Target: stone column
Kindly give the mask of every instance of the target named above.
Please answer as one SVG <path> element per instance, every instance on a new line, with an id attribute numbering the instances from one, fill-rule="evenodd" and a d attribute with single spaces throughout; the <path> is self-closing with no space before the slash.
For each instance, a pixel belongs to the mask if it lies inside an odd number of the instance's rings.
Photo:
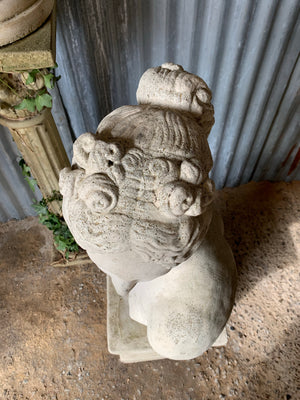
<path id="1" fill-rule="evenodd" d="M 55 9 L 44 25 L 39 29 L 25 38 L 0 49 L 0 123 L 8 127 L 25 161 L 31 169 L 32 174 L 37 181 L 44 197 L 50 197 L 55 190 L 59 190 L 58 181 L 59 170 L 69 166 L 69 161 L 51 113 L 49 109 L 43 108 L 39 113 L 37 110 L 31 111 L 25 109 L 21 110 L 14 108 L 24 99 L 43 89 L 44 83 L 42 75 L 45 68 L 54 66 L 55 62 Z M 36 75 L 36 80 L 30 84 L 26 83 L 27 77 L 26 71 L 37 69 L 42 72 Z M 61 213 L 59 203 L 52 202 L 49 206 L 54 213 Z"/>
<path id="2" fill-rule="evenodd" d="M 39 114 L 31 118 L 23 120 L 22 119 L 10 120 L 0 117 L 0 123 L 9 128 L 15 142 L 25 161 L 31 170 L 32 176 L 34 176 L 44 197 L 48 197 L 52 195 L 53 191 L 59 191 L 58 180 L 60 170 L 69 165 L 69 161 L 60 138 L 58 131 L 50 111 L 46 109 Z M 58 202 L 51 202 L 49 206 L 53 212 L 61 214 L 61 208 Z"/>

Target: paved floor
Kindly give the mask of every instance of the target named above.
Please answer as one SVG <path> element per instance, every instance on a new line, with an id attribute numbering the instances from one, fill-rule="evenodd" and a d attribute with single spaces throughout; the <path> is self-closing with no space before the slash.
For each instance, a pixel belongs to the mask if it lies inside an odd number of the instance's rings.
<path id="1" fill-rule="evenodd" d="M 56 255 L 53 249 L 51 234 L 33 218 L 20 221 L 11 221 L 0 226 L 0 400 L 66 399 L 77 400 L 103 399 L 120 400 L 181 400 L 250 399 L 296 400 L 300 398 L 299 347 L 299 299 L 300 219 L 300 181 L 289 184 L 253 183 L 234 189 L 226 189 L 220 192 L 217 201 L 224 217 L 226 237 L 232 248 L 237 264 L 239 279 L 236 303 L 227 327 L 229 338 L 226 348 L 212 349 L 197 359 L 179 362 L 167 360 L 134 364 L 121 364 L 116 356 L 108 354 L 106 344 L 106 303 L 105 276 L 93 264 L 66 268 L 55 268 L 50 265 Z"/>

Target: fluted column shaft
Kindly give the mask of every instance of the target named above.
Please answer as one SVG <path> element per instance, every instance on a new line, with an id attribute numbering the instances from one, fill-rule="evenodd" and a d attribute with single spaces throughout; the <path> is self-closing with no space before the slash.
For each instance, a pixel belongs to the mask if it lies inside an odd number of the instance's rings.
<path id="1" fill-rule="evenodd" d="M 9 128 L 14 140 L 26 163 L 30 167 L 32 174 L 35 178 L 44 197 L 50 197 L 55 190 L 59 191 L 58 181 L 59 171 L 65 167 L 70 166 L 69 161 L 51 113 L 49 110 L 45 110 L 39 115 L 33 118 L 22 121 L 18 120 L 7 120 L 0 117 L 0 123 Z M 56 213 L 61 213 L 60 207 L 58 202 L 53 202 L 49 204 L 52 211 Z"/>

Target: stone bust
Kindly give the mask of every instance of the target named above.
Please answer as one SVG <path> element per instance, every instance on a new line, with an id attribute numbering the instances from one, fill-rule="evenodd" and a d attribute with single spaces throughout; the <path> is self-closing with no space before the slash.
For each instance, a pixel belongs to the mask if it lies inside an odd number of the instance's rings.
<path id="1" fill-rule="evenodd" d="M 207 177 L 213 164 L 207 138 L 214 121 L 210 90 L 202 79 L 183 70 L 181 66 L 169 63 L 160 67 L 148 69 L 141 78 L 137 92 L 138 105 L 118 108 L 102 120 L 95 135 L 90 133 L 83 134 L 75 141 L 72 169 L 64 169 L 60 175 L 60 185 L 63 196 L 63 215 L 76 240 L 98 267 L 110 276 L 118 294 L 128 301 L 130 318 L 147 326 L 147 334 L 150 345 L 161 356 L 173 359 L 188 359 L 196 357 L 212 345 L 223 329 L 231 311 L 234 297 L 236 273 L 233 258 L 222 234 L 222 223 L 213 210 L 214 183 Z"/>

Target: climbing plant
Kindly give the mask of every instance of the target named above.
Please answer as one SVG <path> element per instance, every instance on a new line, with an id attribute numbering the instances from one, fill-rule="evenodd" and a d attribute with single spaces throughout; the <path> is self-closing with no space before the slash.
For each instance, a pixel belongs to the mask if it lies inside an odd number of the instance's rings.
<path id="1" fill-rule="evenodd" d="M 79 247 L 71 233 L 63 217 L 50 211 L 49 206 L 53 201 L 57 201 L 62 202 L 62 195 L 57 191 L 53 191 L 52 195 L 39 201 L 34 202 L 32 206 L 38 215 L 40 222 L 53 232 L 53 238 L 56 249 L 62 254 L 64 258 L 69 259 L 70 254 L 75 255 L 80 251 Z M 30 168 L 22 157 L 19 164 L 22 169 L 23 176 L 29 185 L 34 192 L 37 185 L 36 180 L 32 177 Z"/>
<path id="2" fill-rule="evenodd" d="M 19 161 L 19 166 L 21 167 L 22 173 L 31 190 L 34 192 L 37 185 L 37 181 L 33 178 L 31 174 L 30 167 L 28 166 L 23 158 L 22 157 Z"/>
<path id="3" fill-rule="evenodd" d="M 33 89 L 32 93 L 28 92 L 28 96 L 23 99 L 19 104 L 15 106 L 15 109 L 26 109 L 31 112 L 37 111 L 40 112 L 44 107 L 48 108 L 52 108 L 52 97 L 47 91 L 47 89 L 53 89 L 56 82 L 62 77 L 60 76 L 56 77 L 53 72 L 52 72 L 47 69 L 43 70 L 38 69 L 34 69 L 30 71 L 25 71 L 22 73 L 25 78 L 25 84 Z M 57 63 L 56 65 L 52 68 L 57 68 Z"/>
<path id="4" fill-rule="evenodd" d="M 79 253 L 79 247 L 72 235 L 66 223 L 63 218 L 49 211 L 49 204 L 53 201 L 62 201 L 62 197 L 60 193 L 54 191 L 52 196 L 47 198 L 43 198 L 40 202 L 36 202 L 32 205 L 39 217 L 39 221 L 49 229 L 53 232 L 54 243 L 58 251 L 60 251 L 67 260 L 69 257 L 70 253 Z"/>
<path id="5" fill-rule="evenodd" d="M 60 76 L 56 77 L 54 73 L 54 69 L 57 68 L 57 63 L 55 66 L 49 69 L 35 69 L 28 71 L 22 71 L 10 73 L 4 73 L 0 74 L 0 84 L 11 92 L 15 97 L 15 103 L 12 105 L 15 110 L 26 110 L 32 113 L 41 111 L 44 107 L 48 108 L 52 108 L 52 98 L 51 94 L 47 92 L 47 89 L 53 89 L 57 81 L 61 78 Z"/>

